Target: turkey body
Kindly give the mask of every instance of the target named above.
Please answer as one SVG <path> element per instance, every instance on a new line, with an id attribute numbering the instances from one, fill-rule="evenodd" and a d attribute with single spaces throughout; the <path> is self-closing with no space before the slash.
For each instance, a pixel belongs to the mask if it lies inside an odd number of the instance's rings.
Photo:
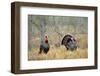
<path id="1" fill-rule="evenodd" d="M 62 43 L 61 44 L 65 46 L 67 49 L 67 50 L 71 50 L 72 51 L 77 49 L 77 43 L 74 37 L 68 34 L 67 36 L 66 34 L 62 40 Z"/>
<path id="2" fill-rule="evenodd" d="M 40 49 L 39 53 L 40 55 L 43 51 L 46 55 L 48 52 L 50 47 L 47 36 L 45 36 L 44 41 L 43 39 L 40 45 Z"/>
<path id="3" fill-rule="evenodd" d="M 49 44 L 44 42 L 44 44 L 43 42 L 40 46 L 40 53 L 39 51 L 40 55 L 43 51 L 46 55 L 48 52 L 50 47 Z"/>

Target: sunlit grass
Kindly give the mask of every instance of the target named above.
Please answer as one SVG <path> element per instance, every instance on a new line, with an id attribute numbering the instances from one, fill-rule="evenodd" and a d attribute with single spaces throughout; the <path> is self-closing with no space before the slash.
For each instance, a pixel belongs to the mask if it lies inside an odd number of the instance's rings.
<path id="1" fill-rule="evenodd" d="M 37 53 L 39 52 L 39 49 L 32 49 L 32 50 L 28 52 L 28 60 L 46 60 L 59 59 L 74 59 L 83 58 L 87 58 L 88 56 L 87 49 L 83 49 L 79 48 L 78 49 L 73 51 L 67 50 L 66 49 L 64 46 L 61 46 L 57 48 L 53 47 L 52 49 L 51 47 L 48 53 L 47 54 L 41 53 L 42 54 Z"/>

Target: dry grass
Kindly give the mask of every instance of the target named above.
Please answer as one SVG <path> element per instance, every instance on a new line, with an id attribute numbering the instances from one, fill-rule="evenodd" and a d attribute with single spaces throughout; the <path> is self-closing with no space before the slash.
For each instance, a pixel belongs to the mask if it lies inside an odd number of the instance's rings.
<path id="1" fill-rule="evenodd" d="M 49 52 L 47 54 L 41 53 L 43 54 L 38 54 L 39 50 L 37 49 L 30 49 L 32 50 L 28 52 L 28 60 L 51 60 L 54 59 L 52 60 L 57 59 L 74 59 L 83 58 L 87 58 L 88 56 L 87 49 L 82 49 L 78 48 L 78 49 L 74 51 L 70 51 L 66 50 L 67 49 L 63 46 L 61 46 L 57 48 L 54 47 L 50 48 Z"/>
<path id="2" fill-rule="evenodd" d="M 77 41 L 79 48 L 84 49 L 88 48 L 88 42 L 87 44 L 88 41 L 87 34 L 78 34 L 77 36 L 76 34 Z"/>
<path id="3" fill-rule="evenodd" d="M 50 49 L 48 53 L 46 54 L 43 53 L 39 54 L 39 48 L 40 42 L 39 44 L 40 40 L 38 37 L 38 36 L 35 38 L 33 38 L 33 41 L 30 41 L 35 44 L 31 44 L 35 46 L 33 47 L 32 48 L 32 49 L 28 51 L 28 60 L 47 60 L 62 59 L 75 59 L 84 58 L 88 58 L 88 42 L 87 44 L 88 41 L 87 34 L 77 34 L 73 35 L 76 39 L 78 45 L 78 49 L 74 51 L 67 50 L 64 45 L 63 47 L 61 44 L 62 39 L 67 33 L 66 34 L 66 29 L 64 30 L 65 29 L 60 29 L 63 30 L 62 36 L 60 36 L 56 33 L 55 32 L 51 34 L 47 34 L 50 46 Z M 71 28 L 72 30 L 75 28 Z M 50 31 L 49 29 L 48 31 Z"/>

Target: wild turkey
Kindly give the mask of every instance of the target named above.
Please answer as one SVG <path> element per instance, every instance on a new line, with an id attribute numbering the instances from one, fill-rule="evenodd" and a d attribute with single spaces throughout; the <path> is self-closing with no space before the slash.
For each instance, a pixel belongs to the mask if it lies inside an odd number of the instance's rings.
<path id="1" fill-rule="evenodd" d="M 67 36 L 66 34 L 62 40 L 61 44 L 63 45 L 68 49 L 66 50 L 71 50 L 72 51 L 77 49 L 77 43 L 74 37 L 68 34 Z"/>
<path id="2" fill-rule="evenodd" d="M 40 45 L 40 49 L 39 53 L 40 55 L 43 51 L 46 55 L 48 52 L 50 47 L 47 36 L 45 36 L 44 41 L 42 41 Z"/>

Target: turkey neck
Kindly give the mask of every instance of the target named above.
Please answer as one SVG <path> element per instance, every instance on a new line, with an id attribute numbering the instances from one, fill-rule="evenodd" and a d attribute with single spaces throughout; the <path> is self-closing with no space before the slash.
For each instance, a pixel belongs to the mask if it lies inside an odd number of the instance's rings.
<path id="1" fill-rule="evenodd" d="M 45 43 L 48 43 L 48 40 L 46 38 Z"/>

